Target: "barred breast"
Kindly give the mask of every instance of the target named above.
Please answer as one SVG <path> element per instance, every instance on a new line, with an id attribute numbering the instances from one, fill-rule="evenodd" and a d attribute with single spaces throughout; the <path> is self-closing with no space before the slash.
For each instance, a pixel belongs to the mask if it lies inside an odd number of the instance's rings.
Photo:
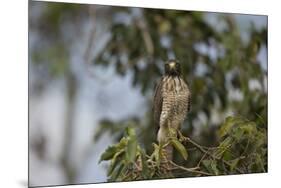
<path id="1" fill-rule="evenodd" d="M 161 127 L 161 122 L 163 126 L 171 126 L 177 129 L 180 127 L 186 116 L 188 109 L 190 94 L 189 90 L 187 85 L 182 78 L 178 77 L 173 77 L 169 76 L 164 78 L 163 93 L 163 101 L 162 112 L 160 120 L 160 125 Z M 162 118 L 162 122 L 161 121 Z"/>

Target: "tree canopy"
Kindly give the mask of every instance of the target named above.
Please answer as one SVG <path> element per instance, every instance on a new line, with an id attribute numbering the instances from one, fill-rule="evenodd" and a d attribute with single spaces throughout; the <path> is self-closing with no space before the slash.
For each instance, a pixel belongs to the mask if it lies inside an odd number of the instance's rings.
<path id="1" fill-rule="evenodd" d="M 262 50 L 267 50 L 267 27 L 258 28 L 252 23 L 248 24 L 246 30 L 242 30 L 236 14 L 215 13 L 161 9 L 157 9 L 122 7 L 92 6 L 62 3 L 47 3 L 39 17 L 30 16 L 30 29 L 37 32 L 42 41 L 40 45 L 32 47 L 31 60 L 33 64 L 43 67 L 45 75 L 50 79 L 66 78 L 68 90 L 68 102 L 71 110 L 77 87 L 77 76 L 75 72 L 75 66 L 70 63 L 71 45 L 75 40 L 66 34 L 70 31 L 74 36 L 82 34 L 79 28 L 85 21 L 92 21 L 94 26 L 87 43 L 80 43 L 86 49 L 85 58 L 86 69 L 113 66 L 116 73 L 122 76 L 133 73 L 132 87 L 139 87 L 147 102 L 147 111 L 143 117 L 129 117 L 120 121 L 105 119 L 99 122 L 99 129 L 93 137 L 96 142 L 106 131 L 115 138 L 116 144 L 107 148 L 101 157 L 101 161 L 111 160 L 107 175 L 111 181 L 174 177 L 178 177 L 263 172 L 267 172 L 267 71 L 266 62 L 262 62 L 259 57 Z M 170 138 L 177 151 L 171 169 L 164 169 L 159 167 L 159 158 L 161 158 L 161 147 L 156 142 L 156 134 L 151 110 L 154 88 L 163 73 L 163 63 L 170 58 L 175 58 L 180 61 L 184 78 L 189 85 L 192 95 L 191 110 L 183 126 L 181 138 Z M 90 55 L 97 39 L 92 37 L 102 22 L 110 34 L 104 45 L 95 55 Z M 73 30 L 61 29 L 71 22 Z M 44 79 L 38 83 L 38 88 L 44 87 Z M 75 112 L 70 110 L 68 117 L 71 125 L 71 114 Z M 241 19 L 245 19 L 250 15 L 239 15 Z M 74 175 L 70 171 L 69 178 Z M 211 22 L 210 18 L 216 21 Z"/>

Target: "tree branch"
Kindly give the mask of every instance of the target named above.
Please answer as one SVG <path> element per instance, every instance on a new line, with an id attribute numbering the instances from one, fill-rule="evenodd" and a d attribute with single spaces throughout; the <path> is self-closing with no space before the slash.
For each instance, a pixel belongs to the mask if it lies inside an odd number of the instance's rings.
<path id="1" fill-rule="evenodd" d="M 232 166 L 229 162 L 224 160 L 224 159 L 219 158 L 213 155 L 206 150 L 200 145 L 194 141 L 192 140 L 188 137 L 186 137 L 182 135 L 182 138 L 184 138 L 184 142 L 189 142 L 196 147 L 203 153 L 206 155 L 207 155 L 216 160 L 220 160 L 221 161 L 225 164 L 230 167 Z M 238 172 L 242 174 L 245 173 L 242 170 L 236 167 L 234 169 Z"/>
<path id="2" fill-rule="evenodd" d="M 188 172 L 195 173 L 203 175 L 211 176 L 212 174 L 202 171 L 196 170 L 199 169 L 199 167 L 187 168 L 186 168 L 182 166 L 178 165 L 175 163 L 171 161 L 169 161 L 169 163 L 178 169 L 180 169 Z M 169 169 L 172 170 L 174 169 Z"/>

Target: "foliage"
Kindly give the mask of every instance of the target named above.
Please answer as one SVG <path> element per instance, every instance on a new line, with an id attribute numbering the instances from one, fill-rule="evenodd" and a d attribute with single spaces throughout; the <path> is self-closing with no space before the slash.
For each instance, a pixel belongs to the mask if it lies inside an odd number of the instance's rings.
<path id="1" fill-rule="evenodd" d="M 127 178 L 133 179 L 138 177 L 141 178 L 146 178 L 150 175 L 153 175 L 148 171 L 148 164 L 146 160 L 146 155 L 137 142 L 136 134 L 134 129 L 128 127 L 126 130 L 126 135 L 120 141 L 120 142 L 112 146 L 109 146 L 106 150 L 101 156 L 100 161 L 110 160 L 110 166 L 108 171 L 108 175 L 111 181 L 123 180 Z M 140 168 L 142 169 L 141 171 L 137 170 Z"/>
<path id="2" fill-rule="evenodd" d="M 245 173 L 262 172 L 266 172 L 267 166 L 267 139 L 266 130 L 263 128 L 259 128 L 256 123 L 239 117 L 228 117 L 223 125 L 221 126 L 219 131 L 220 143 L 217 150 L 213 152 L 216 158 L 220 158 L 231 162 L 231 167 L 229 173 L 234 173 L 233 168 L 237 167 Z"/>
<path id="3" fill-rule="evenodd" d="M 133 86 L 140 87 L 143 94 L 148 100 L 148 106 L 152 106 L 151 101 L 153 90 L 163 71 L 163 62 L 172 57 L 178 58 L 182 65 L 183 78 L 188 82 L 192 93 L 192 109 L 183 126 L 183 134 L 192 135 L 200 115 L 205 117 L 208 124 L 199 136 L 200 142 L 215 145 L 218 140 L 214 134 L 217 128 L 223 121 L 226 115 L 240 115 L 254 121 L 261 127 L 266 128 L 267 116 L 267 70 L 263 68 L 258 56 L 262 48 L 267 48 L 267 32 L 266 28 L 257 29 L 253 26 L 249 27 L 248 40 L 243 39 L 238 25 L 232 14 L 217 14 L 218 28 L 207 21 L 206 16 L 215 16 L 210 13 L 168 10 L 140 9 L 138 17 L 135 8 L 120 8 L 113 11 L 113 17 L 117 17 L 121 14 L 130 18 L 131 22 L 112 21 L 110 29 L 112 36 L 104 49 L 97 58 L 93 60 L 95 66 L 105 66 L 114 65 L 117 73 L 123 75 L 133 71 Z M 149 108 L 147 114 L 135 124 L 144 135 L 140 135 L 141 141 L 150 152 L 154 148 L 150 145 L 156 138 L 154 134 L 144 134 L 153 129 L 152 116 Z M 101 126 L 102 133 L 107 130 L 115 134 L 121 134 L 111 131 L 113 127 L 117 126 L 121 123 L 117 122 L 112 126 L 108 128 Z M 251 82 L 259 83 L 257 88 L 250 88 Z M 125 122 L 133 120 L 129 117 Z M 215 115 L 217 120 L 213 121 Z"/>
<path id="4" fill-rule="evenodd" d="M 83 11 L 86 7 L 82 5 L 66 3 L 67 4 L 59 3 L 55 3 L 49 2 L 43 6 L 41 2 L 31 2 L 31 6 L 41 6 L 43 7 L 42 14 L 40 14 L 39 18 L 29 15 L 29 27 L 31 32 L 37 32 L 42 42 L 34 45 L 36 46 L 32 49 L 31 60 L 36 64 L 43 65 L 46 70 L 51 76 L 56 78 L 68 73 L 69 68 L 70 50 L 69 42 L 65 38 L 65 33 L 61 30 L 62 23 L 67 23 L 70 19 L 73 23 L 80 22 L 85 16 L 85 11 Z"/>
<path id="5" fill-rule="evenodd" d="M 109 176 L 112 181 L 169 177 L 177 177 L 262 172 L 267 171 L 267 71 L 259 57 L 261 52 L 267 49 L 267 27 L 258 28 L 250 24 L 246 31 L 241 31 L 241 23 L 237 23 L 237 15 L 231 14 L 184 11 L 122 7 L 93 6 L 97 9 L 92 9 L 87 5 L 56 3 L 31 2 L 31 11 L 33 6 L 39 8 L 40 16 L 30 16 L 29 22 L 30 31 L 36 33 L 40 41 L 33 46 L 30 55 L 31 62 L 43 73 L 36 82 L 46 84 L 46 78 L 59 79 L 63 76 L 67 79 L 74 77 L 79 81 L 77 74 L 82 72 L 76 71 L 77 65 L 69 62 L 75 55 L 72 48 L 74 44 L 81 43 L 82 49 L 91 46 L 78 40 L 73 40 L 86 34 L 80 30 L 85 27 L 84 23 L 93 22 L 95 26 L 106 25 L 110 34 L 109 40 L 96 56 L 91 60 L 92 64 L 81 69 L 113 66 L 117 74 L 123 76 L 128 74 L 132 75 L 132 87 L 141 88 L 141 92 L 147 103 L 147 112 L 137 117 L 127 117 L 119 121 L 108 119 L 101 120 L 94 141 L 98 140 L 105 132 L 109 133 L 118 144 L 108 148 L 107 152 L 102 156 L 101 160 L 110 160 Z M 190 136 L 171 139 L 171 143 L 176 149 L 172 173 L 165 173 L 165 168 L 160 165 L 162 146 L 154 144 L 156 136 L 152 121 L 151 105 L 154 87 L 163 72 L 163 62 L 170 58 L 176 58 L 181 62 L 183 77 L 189 84 L 192 95 L 192 109 L 182 127 L 182 134 Z M 134 129 L 136 133 L 127 130 L 126 137 L 122 137 L 124 128 L 129 126 Z M 89 43 L 97 44 L 96 38 L 86 37 Z M 216 20 L 215 24 L 208 21 L 209 16 Z M 239 15 L 241 19 L 246 19 L 248 15 Z M 76 84 L 68 81 L 70 87 Z M 254 81 L 256 87 L 250 87 Z M 68 91 L 77 91 L 77 87 Z M 230 115 L 234 117 L 225 118 Z"/>
<path id="6" fill-rule="evenodd" d="M 218 133 L 220 141 L 217 147 L 205 147 L 198 144 L 189 138 L 184 136 L 179 133 L 179 137 L 171 137 L 165 145 L 152 144 L 154 149 L 152 153 L 149 156 L 140 146 L 137 142 L 136 134 L 134 129 L 130 127 L 126 129 L 126 134 L 117 144 L 108 147 L 101 157 L 100 161 L 110 161 L 110 165 L 108 171 L 108 175 L 110 181 L 126 181 L 146 179 L 156 179 L 163 178 L 180 177 L 184 174 L 188 173 L 188 176 L 199 176 L 220 175 L 246 173 L 267 172 L 267 142 L 265 130 L 258 128 L 256 123 L 244 119 L 240 117 L 227 117 L 225 121 L 220 127 Z M 165 161 L 165 156 L 163 153 L 163 149 L 166 145 L 171 143 L 177 152 L 181 154 L 184 160 L 188 160 L 187 153 L 187 147 L 185 143 L 191 143 L 194 147 L 201 152 L 200 159 L 195 167 L 187 167 L 177 164 L 173 161 Z"/>

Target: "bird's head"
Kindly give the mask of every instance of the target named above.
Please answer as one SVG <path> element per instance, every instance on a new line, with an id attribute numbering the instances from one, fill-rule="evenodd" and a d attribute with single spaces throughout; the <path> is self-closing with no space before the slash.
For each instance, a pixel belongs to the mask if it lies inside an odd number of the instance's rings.
<path id="1" fill-rule="evenodd" d="M 178 60 L 168 60 L 165 64 L 165 75 L 172 76 L 180 76 L 181 74 L 181 69 L 180 64 Z"/>

